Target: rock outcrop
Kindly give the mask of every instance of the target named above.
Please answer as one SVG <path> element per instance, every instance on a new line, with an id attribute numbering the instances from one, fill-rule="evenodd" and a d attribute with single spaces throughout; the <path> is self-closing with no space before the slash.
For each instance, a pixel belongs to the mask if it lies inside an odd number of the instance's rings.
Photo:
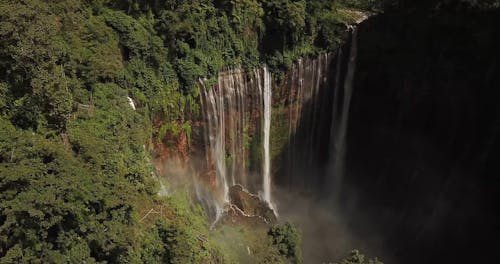
<path id="1" fill-rule="evenodd" d="M 277 222 L 276 214 L 269 204 L 258 196 L 250 193 L 240 185 L 235 185 L 230 188 L 229 193 L 230 203 L 228 206 L 226 215 L 223 220 L 224 222 L 229 223 L 263 224 L 273 224 Z"/>

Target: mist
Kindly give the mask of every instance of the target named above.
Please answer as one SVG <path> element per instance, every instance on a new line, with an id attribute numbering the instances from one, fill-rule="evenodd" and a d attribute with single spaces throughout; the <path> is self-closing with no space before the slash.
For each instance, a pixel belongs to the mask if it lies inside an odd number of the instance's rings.
<path id="1" fill-rule="evenodd" d="M 338 261 L 344 257 L 353 249 L 358 249 L 369 257 L 378 257 L 386 263 L 392 263 L 390 254 L 385 250 L 380 242 L 383 238 L 382 234 L 373 228 L 370 218 L 362 218 L 353 214 L 349 215 L 342 211 L 339 207 L 335 205 L 332 199 L 316 199 L 305 194 L 298 193 L 280 189 L 276 189 L 275 193 L 281 221 L 288 221 L 298 226 L 302 235 L 302 246 L 305 263 L 333 263 Z"/>

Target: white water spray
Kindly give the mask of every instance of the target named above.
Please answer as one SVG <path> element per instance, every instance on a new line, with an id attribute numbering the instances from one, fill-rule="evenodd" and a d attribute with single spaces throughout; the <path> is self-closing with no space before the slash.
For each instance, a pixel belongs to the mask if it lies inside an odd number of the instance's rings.
<path id="1" fill-rule="evenodd" d="M 215 186 L 216 190 L 212 204 L 215 208 L 215 213 L 216 221 L 223 215 L 225 204 L 229 202 L 228 191 L 229 189 L 226 178 L 225 147 L 225 142 L 224 101 L 219 99 L 222 98 L 222 90 L 215 87 L 208 89 L 204 86 L 204 82 L 200 81 L 204 98 L 202 101 L 203 105 L 206 110 L 205 116 L 208 127 L 208 148 L 210 152 L 207 158 L 213 161 L 216 177 Z"/>
<path id="2" fill-rule="evenodd" d="M 133 110 L 137 110 L 136 109 L 133 99 L 127 96 L 127 98 L 129 102 L 129 104 Z"/>
<path id="3" fill-rule="evenodd" d="M 263 79 L 264 83 L 263 92 L 264 97 L 263 101 L 264 105 L 264 121 L 263 132 L 264 136 L 263 145 L 264 153 L 263 176 L 263 182 L 264 200 L 271 206 L 271 182 L 270 169 L 271 165 L 270 156 L 270 138 L 271 116 L 271 105 L 272 101 L 271 80 L 271 76 L 266 66 L 263 69 L 264 74 Z"/>
<path id="4" fill-rule="evenodd" d="M 266 66 L 246 73 L 242 69 L 238 68 L 225 71 L 219 74 L 217 85 L 210 87 L 205 86 L 206 80 L 200 80 L 200 91 L 204 120 L 206 124 L 205 133 L 207 167 L 209 176 L 207 185 L 213 197 L 207 197 L 205 192 L 197 192 L 204 195 L 199 199 L 206 202 L 218 221 L 228 207 L 230 201 L 229 192 L 229 186 L 239 184 L 256 193 L 262 191 L 262 197 L 272 208 L 271 179 L 270 136 L 272 99 L 272 77 Z M 262 156 L 258 158 L 252 157 L 251 144 L 262 144 Z M 249 164 L 249 158 L 253 163 L 257 160 L 261 161 L 258 165 L 258 171 L 253 171 Z M 248 179 L 246 175 L 252 175 L 255 177 Z"/>
<path id="5" fill-rule="evenodd" d="M 351 42 L 349 54 L 349 59 L 347 67 L 347 72 L 344 80 L 343 89 L 343 96 L 340 115 L 337 120 L 335 118 L 336 114 L 334 109 L 334 118 L 332 122 L 331 133 L 333 140 L 332 149 L 329 151 L 333 161 L 333 168 L 332 172 L 333 182 L 333 191 L 334 197 L 338 197 L 340 195 L 340 191 L 344 175 L 346 140 L 348 124 L 348 120 L 353 87 L 353 83 L 356 66 L 357 50 L 357 27 L 352 28 Z M 336 88 L 335 97 L 339 95 L 338 90 L 340 89 L 337 77 L 335 90 Z M 338 98 L 335 98 L 335 102 L 332 107 L 337 108 Z"/>

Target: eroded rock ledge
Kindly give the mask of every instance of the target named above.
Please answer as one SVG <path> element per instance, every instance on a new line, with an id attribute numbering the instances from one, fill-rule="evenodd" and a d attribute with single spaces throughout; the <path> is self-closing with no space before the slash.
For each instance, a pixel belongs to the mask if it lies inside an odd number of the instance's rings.
<path id="1" fill-rule="evenodd" d="M 249 192 L 240 185 L 234 185 L 229 189 L 230 203 L 227 208 L 227 212 L 221 222 L 230 223 L 259 224 L 270 225 L 277 222 L 277 218 L 274 211 L 267 202 L 263 200 L 258 196 Z"/>

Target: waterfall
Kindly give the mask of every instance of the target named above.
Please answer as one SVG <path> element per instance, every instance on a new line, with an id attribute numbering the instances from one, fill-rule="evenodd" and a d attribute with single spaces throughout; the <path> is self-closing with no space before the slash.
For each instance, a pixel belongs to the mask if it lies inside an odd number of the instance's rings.
<path id="1" fill-rule="evenodd" d="M 319 165 L 324 158 L 324 153 L 320 150 L 325 148 L 324 136 L 325 130 L 329 130 L 330 114 L 325 114 L 331 105 L 333 94 L 329 84 L 330 65 L 333 57 L 330 53 L 324 53 L 315 58 L 301 58 L 292 67 L 288 73 L 280 94 L 284 95 L 285 101 L 283 107 L 287 112 L 282 116 L 288 120 L 288 137 L 287 148 L 284 153 L 281 172 L 281 184 L 291 187 L 295 187 L 302 192 L 312 191 L 323 184 L 316 175 L 321 175 L 321 169 Z"/>
<path id="2" fill-rule="evenodd" d="M 129 102 L 130 107 L 134 110 L 136 110 L 135 104 L 132 98 L 127 96 L 127 98 Z"/>
<path id="3" fill-rule="evenodd" d="M 241 185 L 251 193 L 261 193 L 261 197 L 272 209 L 272 179 L 276 178 L 278 184 L 296 188 L 302 192 L 319 194 L 325 196 L 338 196 L 344 172 L 348 118 L 356 63 L 357 49 L 356 29 L 353 28 L 347 52 L 340 48 L 336 54 L 322 54 L 315 58 L 302 58 L 293 64 L 282 85 L 273 89 L 270 71 L 265 67 L 246 72 L 240 68 L 230 69 L 220 73 L 216 85 L 209 87 L 205 85 L 206 81 L 200 81 L 200 91 L 204 126 L 205 144 L 206 174 L 202 177 L 207 189 L 196 193 L 210 194 L 211 198 L 202 197 L 215 211 L 214 215 L 217 220 L 223 213 L 230 201 L 229 190 L 232 185 Z M 271 137 L 272 117 L 277 119 L 280 131 L 288 131 L 288 135 L 278 135 L 272 141 L 283 140 L 278 164 L 271 164 Z M 271 174 L 271 167 L 278 172 L 277 178 Z"/>
<path id="4" fill-rule="evenodd" d="M 332 178 L 333 195 L 336 199 L 340 194 L 343 178 L 345 173 L 344 169 L 345 163 L 346 141 L 349 113 L 352 94 L 354 76 L 356 67 L 357 49 L 357 29 L 355 26 L 352 30 L 349 54 L 347 65 L 347 71 L 344 79 L 343 88 L 343 98 L 340 98 L 340 82 L 339 78 L 340 70 L 340 59 L 337 65 L 337 71 L 333 109 L 333 114 L 330 132 L 331 137 L 330 142 L 330 161 L 332 168 L 330 173 Z M 339 49 L 339 59 L 341 52 Z M 340 109 L 340 113 L 336 112 Z"/>
<path id="5" fill-rule="evenodd" d="M 263 180 L 263 184 L 264 200 L 270 204 L 271 204 L 271 183 L 270 168 L 271 164 L 270 157 L 270 138 L 271 116 L 271 102 L 272 98 L 271 89 L 271 77 L 269 72 L 266 67 L 263 68 L 264 76 L 264 89 L 263 93 L 264 97 L 263 104 L 264 102 L 264 121 L 263 132 L 264 136 L 263 145 L 264 153 Z"/>
<path id="6" fill-rule="evenodd" d="M 290 190 L 320 198 L 332 198 L 339 195 L 345 171 L 346 139 L 347 135 L 350 106 L 353 89 L 354 76 L 356 68 L 357 46 L 357 29 L 352 27 L 350 41 L 343 45 L 334 53 L 321 54 L 315 58 L 303 58 L 294 63 L 286 76 L 284 85 L 273 92 L 280 105 L 281 112 L 273 114 L 278 116 L 277 120 L 286 119 L 288 127 L 280 131 L 288 131 L 287 143 L 277 162 L 273 162 L 273 170 L 276 171 L 275 184 L 287 187 Z"/>
<path id="7" fill-rule="evenodd" d="M 207 202 L 216 220 L 223 214 L 226 206 L 229 202 L 229 187 L 239 184 L 253 193 L 261 192 L 264 200 L 271 206 L 271 170 L 270 143 L 272 87 L 271 75 L 266 66 L 252 71 L 246 72 L 239 68 L 231 69 L 222 72 L 218 75 L 217 84 L 212 87 L 205 86 L 206 80 L 200 80 L 200 94 L 203 114 L 205 142 L 205 160 L 208 173 L 204 180 L 208 191 L 201 191 L 198 185 L 197 192 L 200 199 Z M 258 149 L 262 148 L 259 157 L 255 157 L 251 148 L 252 146 Z M 207 198 L 205 193 L 212 193 L 212 197 Z"/>
<path id="8" fill-rule="evenodd" d="M 202 94 L 202 103 L 205 110 L 204 115 L 207 125 L 207 133 L 208 147 L 209 151 L 206 156 L 209 163 L 214 166 L 216 178 L 213 184 L 216 191 L 212 201 L 211 204 L 215 210 L 215 218 L 219 219 L 223 212 L 225 204 L 229 201 L 228 194 L 228 186 L 226 176 L 225 145 L 224 100 L 220 99 L 224 96 L 222 89 L 207 89 L 205 86 L 203 81 L 200 81 Z"/>

